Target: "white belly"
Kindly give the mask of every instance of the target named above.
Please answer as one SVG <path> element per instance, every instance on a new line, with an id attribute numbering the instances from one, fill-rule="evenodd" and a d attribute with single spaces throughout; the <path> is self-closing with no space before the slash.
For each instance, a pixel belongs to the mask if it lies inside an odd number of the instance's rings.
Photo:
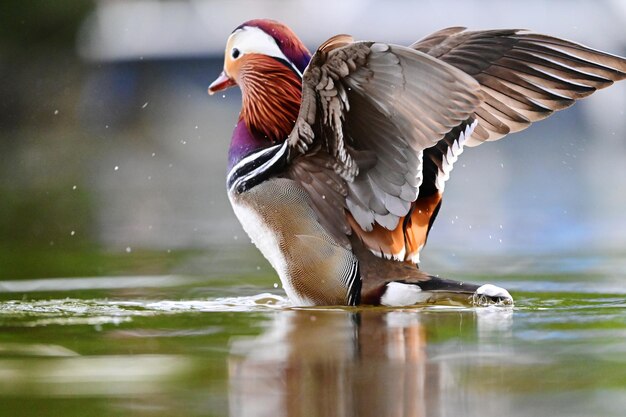
<path id="1" fill-rule="evenodd" d="M 346 284 L 341 280 L 342 274 L 355 258 L 352 252 L 338 245 L 319 224 L 309 202 L 307 193 L 293 181 L 286 179 L 271 179 L 242 194 L 229 193 L 229 197 L 235 213 L 247 234 L 279 275 L 284 289 L 291 301 L 296 305 L 342 304 L 346 303 Z"/>
<path id="2" fill-rule="evenodd" d="M 278 274 L 281 280 L 284 289 L 292 302 L 301 305 L 312 305 L 311 301 L 301 299 L 293 289 L 291 282 L 288 278 L 287 260 L 285 254 L 280 250 L 279 237 L 271 227 L 267 223 L 261 213 L 244 203 L 240 203 L 235 199 L 231 198 L 231 204 L 235 214 L 239 220 L 243 228 L 250 238 L 252 242 L 261 252 Z"/>

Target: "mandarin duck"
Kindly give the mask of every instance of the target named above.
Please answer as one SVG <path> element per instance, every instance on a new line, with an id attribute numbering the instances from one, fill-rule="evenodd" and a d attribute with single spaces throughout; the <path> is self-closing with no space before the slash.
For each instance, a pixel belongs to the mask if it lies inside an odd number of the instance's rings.
<path id="1" fill-rule="evenodd" d="M 626 77 L 626 59 L 561 39 L 519 30 L 469 31 L 459 26 L 440 30 L 407 47 L 379 42 L 357 41 L 347 35 L 336 35 L 321 45 L 313 55 L 286 24 L 262 19 L 247 21 L 235 29 L 227 40 L 223 73 L 209 86 L 209 95 L 237 84 L 242 92 L 242 108 L 229 146 L 227 192 L 235 213 L 248 235 L 279 275 L 285 292 L 294 305 L 372 305 L 403 306 L 444 301 L 471 304 L 513 304 L 507 290 L 488 284 L 482 286 L 435 277 L 419 270 L 419 256 L 441 205 L 446 181 L 463 148 L 499 139 L 572 105 L 575 101 Z"/>

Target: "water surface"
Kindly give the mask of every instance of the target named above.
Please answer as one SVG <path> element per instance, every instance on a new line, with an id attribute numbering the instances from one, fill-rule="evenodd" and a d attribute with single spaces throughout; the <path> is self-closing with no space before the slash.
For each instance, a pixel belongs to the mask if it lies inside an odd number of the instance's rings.
<path id="1" fill-rule="evenodd" d="M 3 281 L 0 285 L 0 415 L 5 416 L 427 416 L 540 416 L 622 416 L 626 405 L 626 290 L 611 279 L 574 274 L 563 276 L 492 277 L 491 281 L 509 288 L 516 299 L 515 307 L 464 308 L 434 307 L 396 309 L 376 308 L 293 308 L 280 291 L 262 279 L 256 284 L 181 275 L 158 276 L 130 276 Z"/>

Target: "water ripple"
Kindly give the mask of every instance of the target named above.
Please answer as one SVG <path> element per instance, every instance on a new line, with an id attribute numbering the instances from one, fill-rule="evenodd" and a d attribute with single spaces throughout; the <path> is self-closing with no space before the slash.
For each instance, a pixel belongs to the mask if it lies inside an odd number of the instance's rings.
<path id="1" fill-rule="evenodd" d="M 90 325 L 117 324 L 128 321 L 134 317 L 195 312 L 235 312 L 268 311 L 285 308 L 291 306 L 287 298 L 267 293 L 243 297 L 232 297 L 203 300 L 174 301 L 170 300 L 124 300 L 120 301 L 103 299 L 82 300 L 69 298 L 65 299 L 39 300 L 26 301 L 14 300 L 0 303 L 0 320 L 10 320 L 12 325 L 33 327 L 51 325 L 76 325 L 85 324 Z"/>

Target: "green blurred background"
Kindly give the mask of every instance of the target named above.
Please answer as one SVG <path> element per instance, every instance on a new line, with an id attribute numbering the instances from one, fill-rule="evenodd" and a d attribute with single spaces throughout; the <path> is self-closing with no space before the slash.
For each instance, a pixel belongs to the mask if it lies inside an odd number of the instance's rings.
<path id="1" fill-rule="evenodd" d="M 359 0 L 338 4 L 297 1 L 67 1 L 3 2 L 0 29 L 0 280 L 31 278 L 184 273 L 209 277 L 225 273 L 271 275 L 267 264 L 254 250 L 232 214 L 224 191 L 225 155 L 239 105 L 239 92 L 233 89 L 210 99 L 205 90 L 221 69 L 223 44 L 233 27 L 252 17 L 269 16 L 288 22 L 312 49 L 334 33 L 347 32 L 359 37 L 407 44 L 441 27 L 463 24 L 476 28 L 521 26 L 572 39 L 616 53 L 626 54 L 625 3 L 609 0 L 599 2 L 569 1 L 540 2 L 448 1 L 446 7 L 428 2 L 393 1 L 383 9 Z M 444 205 L 422 258 L 426 269 L 454 273 L 476 267 L 478 273 L 554 269 L 554 263 L 542 258 L 576 259 L 581 254 L 625 251 L 626 163 L 626 89 L 623 82 L 507 140 L 466 151 L 448 186 Z M 592 260 L 583 263 L 562 261 L 558 269 L 602 268 Z"/>

